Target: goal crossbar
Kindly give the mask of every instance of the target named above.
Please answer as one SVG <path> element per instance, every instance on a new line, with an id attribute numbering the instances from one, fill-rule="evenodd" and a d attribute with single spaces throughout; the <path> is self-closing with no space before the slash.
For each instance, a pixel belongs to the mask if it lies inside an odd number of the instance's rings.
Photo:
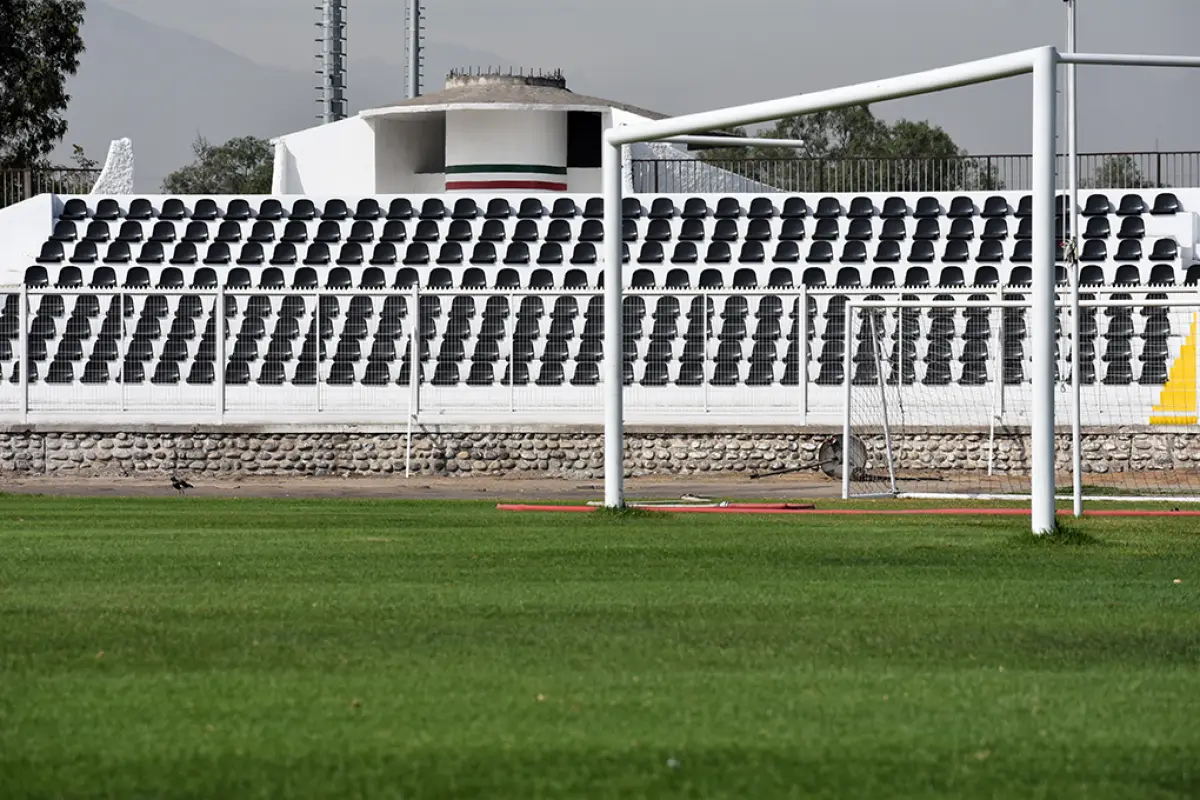
<path id="1" fill-rule="evenodd" d="M 602 153 L 605 238 L 604 242 L 605 296 L 604 335 L 605 451 L 605 506 L 624 506 L 623 390 L 622 336 L 623 260 L 620 231 L 623 193 L 622 146 L 776 120 L 787 117 L 938 92 L 1032 73 L 1032 174 L 1033 228 L 1032 233 L 1033 311 L 1030 322 L 1034 332 L 1032 350 L 1039 363 L 1052 363 L 1054 349 L 1053 326 L 1055 310 L 1055 213 L 1057 138 L 1057 67 L 1061 64 L 1200 68 L 1200 58 L 1152 55 L 1062 54 L 1051 45 L 930 70 L 783 98 L 631 125 L 611 127 L 605 132 Z M 1046 369 L 1034 375 L 1031 476 L 1031 525 L 1034 533 L 1048 533 L 1056 528 L 1054 453 L 1054 375 Z"/>

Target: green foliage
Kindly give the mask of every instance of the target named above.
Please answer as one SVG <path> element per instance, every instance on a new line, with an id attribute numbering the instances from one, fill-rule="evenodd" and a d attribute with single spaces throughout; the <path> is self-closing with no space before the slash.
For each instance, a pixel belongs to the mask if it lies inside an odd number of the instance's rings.
<path id="1" fill-rule="evenodd" d="M 1002 183 L 988 164 L 968 157 L 945 130 L 926 121 L 900 120 L 891 124 L 875 116 L 869 106 L 855 106 L 778 120 L 772 128 L 761 132 L 764 137 L 804 141 L 805 148 L 755 147 L 724 148 L 702 151 L 702 157 L 723 168 L 787 191 L 982 191 L 1003 189 Z M 744 129 L 736 129 L 735 135 L 747 135 Z"/>
<path id="2" fill-rule="evenodd" d="M 88 157 L 83 147 L 78 144 L 73 144 L 71 159 L 78 169 L 87 170 L 95 170 L 99 169 L 101 165 L 95 160 Z"/>
<path id="3" fill-rule="evenodd" d="M 0 0 L 0 167 L 37 167 L 45 164 L 45 159 L 66 133 L 67 123 L 63 115 L 70 99 L 66 91 L 66 79 L 77 71 L 84 45 L 81 33 L 85 4 L 82 0 Z"/>
<path id="4" fill-rule="evenodd" d="M 1091 177 L 1080 181 L 1081 188 L 1100 189 L 1138 189 L 1155 188 L 1156 184 L 1144 176 L 1134 158 L 1129 155 L 1112 155 L 1107 157 L 1095 168 Z"/>
<path id="5" fill-rule="evenodd" d="M 504 514 L 487 503 L 362 502 L 184 498 L 94 499 L 0 496 L 0 794 L 4 798 L 627 797 L 683 798 L 1186 798 L 1200 785 L 1198 695 L 1200 540 L 1190 519 L 1085 519 L 1072 524 L 1105 540 L 1105 547 L 1013 547 L 1008 541 L 1029 517 L 793 517 L 654 514 L 624 526 L 601 514 Z"/>
<path id="6" fill-rule="evenodd" d="M 168 175 L 161 186 L 165 192 L 175 194 L 269 194 L 272 187 L 274 160 L 272 145 L 266 140 L 250 136 L 234 138 L 221 145 L 212 145 L 201 135 L 193 144 L 194 162 Z"/>

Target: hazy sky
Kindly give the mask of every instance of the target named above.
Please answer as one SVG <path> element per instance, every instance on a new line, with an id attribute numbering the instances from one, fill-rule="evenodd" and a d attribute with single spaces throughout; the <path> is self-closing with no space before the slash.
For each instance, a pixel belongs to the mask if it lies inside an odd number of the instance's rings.
<path id="1" fill-rule="evenodd" d="M 672 114 L 804 92 L 1047 44 L 1063 43 L 1066 5 L 1060 0 L 631 0 L 426 0 L 429 48 L 473 49 L 530 67 L 562 67 L 572 88 Z M 1081 149 L 1092 150 L 1200 149 L 1200 71 L 1088 69 L 1081 71 Z M 159 25 L 184 30 L 261 63 L 301 73 L 315 69 L 317 0 L 107 0 L 111 5 Z M 973 153 L 1029 151 L 1029 98 L 1027 78 L 882 106 L 882 115 L 931 118 Z M 1118 52 L 1166 52 L 1200 56 L 1200 0 L 1080 0 L 1080 50 Z M 351 98 L 354 94 L 356 58 L 402 63 L 404 0 L 348 0 Z M 427 87 L 438 90 L 443 76 L 429 76 Z M 404 95 L 397 79 L 396 99 Z"/>

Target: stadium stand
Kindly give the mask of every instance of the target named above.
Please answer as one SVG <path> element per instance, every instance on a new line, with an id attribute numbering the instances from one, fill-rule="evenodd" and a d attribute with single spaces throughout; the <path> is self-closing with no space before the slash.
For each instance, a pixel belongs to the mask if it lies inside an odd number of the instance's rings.
<path id="1" fill-rule="evenodd" d="M 423 380 L 438 388 L 536 385 L 565 392 L 599 383 L 603 310 L 601 298 L 585 294 L 605 283 L 597 251 L 606 236 L 599 197 L 450 195 L 378 198 L 62 197 L 47 233 L 30 233 L 28 264 L 0 282 L 72 294 L 39 293 L 30 315 L 31 383 L 89 385 L 212 386 L 220 373 L 229 386 L 380 386 L 410 381 L 409 334 L 419 331 Z M 809 380 L 820 387 L 843 383 L 844 289 L 1019 291 L 1030 282 L 1030 197 L 1001 191 L 993 194 L 644 196 L 626 198 L 621 234 L 626 254 L 625 382 L 645 386 L 795 386 L 802 380 L 796 350 L 803 316 L 810 345 Z M 1093 287 L 1197 285 L 1196 218 L 1173 192 L 1091 192 L 1084 195 L 1081 282 Z M 926 337 L 897 344 L 892 356 L 907 383 L 980 385 L 997 346 L 988 327 L 963 314 L 935 320 L 931 312 Z M 1107 369 L 1083 378 L 1111 385 L 1165 383 L 1171 332 L 1165 314 L 1126 312 L 1085 322 Z M 0 380 L 18 381 L 16 294 L 8 294 L 0 319 Z M 1014 384 L 1029 378 L 1020 352 L 1005 352 L 1004 382 Z M 212 290 L 226 290 L 224 340 L 219 348 Z M 803 315 L 795 296 L 765 293 L 803 286 L 815 290 Z M 853 380 L 875 380 L 865 359 Z M 412 288 L 462 292 L 422 294 L 414 308 Z M 530 290 L 557 291 L 551 296 L 512 294 Z"/>

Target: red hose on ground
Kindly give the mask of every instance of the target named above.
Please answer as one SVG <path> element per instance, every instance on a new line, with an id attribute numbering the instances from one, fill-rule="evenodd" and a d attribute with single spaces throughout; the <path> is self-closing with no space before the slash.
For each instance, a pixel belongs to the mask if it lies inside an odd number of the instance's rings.
<path id="1" fill-rule="evenodd" d="M 1030 511 L 1024 508 L 928 508 L 890 509 L 818 509 L 811 505 L 797 504 L 757 504 L 749 503 L 724 506 L 664 506 L 642 507 L 641 510 L 672 513 L 753 514 L 802 514 L 824 516 L 964 516 L 983 515 L 1028 516 Z M 1200 510 L 1179 511 L 1175 510 L 1117 510 L 1085 511 L 1085 517 L 1200 517 Z M 580 513 L 601 510 L 599 506 L 577 505 L 500 504 L 495 508 L 502 511 Z M 1072 511 L 1061 508 L 1057 513 L 1061 516 L 1072 516 Z"/>

